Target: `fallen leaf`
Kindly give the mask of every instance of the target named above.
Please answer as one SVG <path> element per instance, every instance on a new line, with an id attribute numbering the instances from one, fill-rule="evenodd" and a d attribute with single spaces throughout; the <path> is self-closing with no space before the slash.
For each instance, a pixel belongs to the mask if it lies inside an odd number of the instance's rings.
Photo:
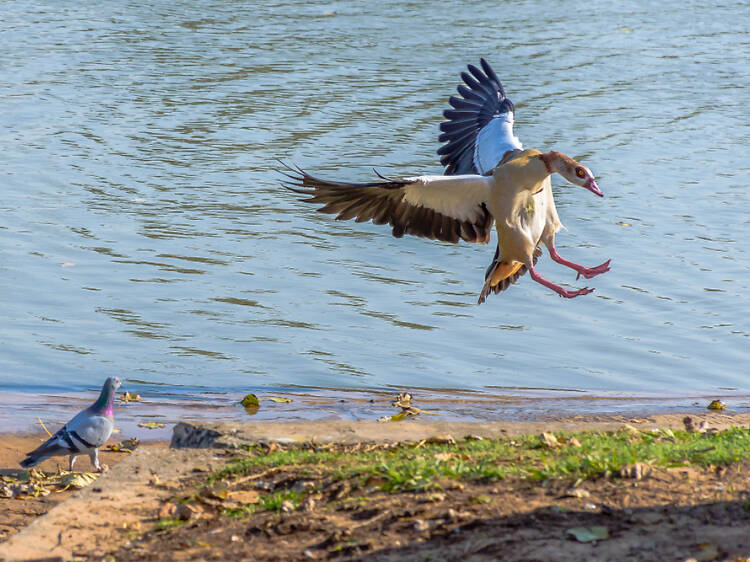
<path id="1" fill-rule="evenodd" d="M 405 408 L 411 407 L 412 395 L 408 393 L 399 393 L 396 398 L 392 405 L 396 407 Z"/>
<path id="2" fill-rule="evenodd" d="M 160 428 L 164 427 L 164 423 L 158 422 L 142 422 L 137 425 L 141 427 L 152 429 Z"/>
<path id="3" fill-rule="evenodd" d="M 726 405 L 723 401 L 719 400 L 712 400 L 707 407 L 707 409 L 715 411 L 722 411 L 726 409 Z"/>
<path id="4" fill-rule="evenodd" d="M 573 536 L 578 542 L 590 542 L 608 539 L 609 535 L 608 528 L 603 526 L 592 526 L 590 527 L 579 527 L 568 529 L 567 533 Z"/>
<path id="5" fill-rule="evenodd" d="M 620 221 L 619 221 L 615 223 L 616 225 L 629 227 L 632 226 L 631 224 L 626 222 Z"/>
<path id="6" fill-rule="evenodd" d="M 264 399 L 277 403 L 288 403 L 292 402 L 292 399 L 284 397 L 267 397 Z"/>
<path id="7" fill-rule="evenodd" d="M 720 557 L 720 553 L 718 548 L 714 545 L 709 543 L 703 543 L 698 545 L 699 551 L 693 554 L 692 559 L 696 560 L 696 562 L 712 561 Z"/>
<path id="8" fill-rule="evenodd" d="M 560 446 L 558 439 L 556 438 L 554 434 L 546 432 L 541 433 L 541 437 L 545 445 L 550 448 L 554 448 Z"/>
<path id="9" fill-rule="evenodd" d="M 260 492 L 253 490 L 249 490 L 245 491 L 244 490 L 240 491 L 232 491 L 227 494 L 227 499 L 232 502 L 235 502 L 241 504 L 253 504 L 257 503 L 260 499 Z"/>
<path id="10" fill-rule="evenodd" d="M 111 444 L 107 446 L 108 449 L 114 452 L 132 453 L 134 449 L 138 447 L 140 441 L 136 438 L 131 438 L 116 444 Z"/>
<path id="11" fill-rule="evenodd" d="M 177 506 L 170 502 L 165 502 L 160 508 L 158 515 L 159 519 L 175 518 L 177 510 Z"/>
<path id="12" fill-rule="evenodd" d="M 140 395 L 134 393 L 130 393 L 126 390 L 121 396 L 121 401 L 126 403 L 133 402 L 137 402 L 141 400 L 141 399 Z"/>
<path id="13" fill-rule="evenodd" d="M 620 469 L 620 477 L 625 478 L 639 480 L 648 475 L 651 471 L 651 467 L 645 464 L 641 463 L 636 463 L 632 464 L 628 464 L 624 466 Z"/>
<path id="14" fill-rule="evenodd" d="M 575 438 L 571 438 L 570 440 L 569 438 L 568 444 L 573 447 L 582 447 L 582 445 L 580 442 L 580 441 Z"/>
<path id="15" fill-rule="evenodd" d="M 251 406 L 259 407 L 259 401 L 256 395 L 249 393 L 241 400 L 240 404 L 245 407 L 253 407 Z"/>
<path id="16" fill-rule="evenodd" d="M 60 480 L 60 485 L 72 487 L 79 489 L 86 487 L 95 481 L 99 475 L 94 473 L 67 473 Z"/>
<path id="17" fill-rule="evenodd" d="M 435 460 L 442 461 L 446 461 L 454 457 L 454 453 L 448 452 L 442 452 L 440 453 L 436 453 L 434 456 Z"/>

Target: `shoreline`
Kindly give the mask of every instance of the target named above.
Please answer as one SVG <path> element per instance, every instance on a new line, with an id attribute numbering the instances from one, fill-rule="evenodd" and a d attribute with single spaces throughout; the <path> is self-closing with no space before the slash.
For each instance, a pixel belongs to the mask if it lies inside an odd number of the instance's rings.
<path id="1" fill-rule="evenodd" d="M 180 421 L 212 422 L 271 421 L 371 421 L 400 412 L 393 404 L 399 389 L 356 390 L 328 389 L 255 390 L 261 407 L 246 409 L 238 405 L 244 394 L 238 393 L 183 395 L 154 395 L 143 392 L 140 402 L 117 402 L 115 408 L 116 426 L 122 430 L 122 435 L 150 441 L 169 440 L 172 425 Z M 543 421 L 570 417 L 575 415 L 640 417 L 679 413 L 702 414 L 711 400 L 720 399 L 726 403 L 727 412 L 735 414 L 750 413 L 750 391 L 700 391 L 674 395 L 662 394 L 520 389 L 489 389 L 485 391 L 405 388 L 412 396 L 413 405 L 429 413 L 431 419 L 442 421 Z M 36 435 L 40 430 L 39 417 L 52 432 L 95 398 L 95 392 L 71 395 L 4 393 L 4 407 L 0 415 L 0 435 Z M 164 428 L 146 429 L 138 426 L 146 421 L 164 423 Z M 280 397 L 289 402 L 273 402 Z"/>

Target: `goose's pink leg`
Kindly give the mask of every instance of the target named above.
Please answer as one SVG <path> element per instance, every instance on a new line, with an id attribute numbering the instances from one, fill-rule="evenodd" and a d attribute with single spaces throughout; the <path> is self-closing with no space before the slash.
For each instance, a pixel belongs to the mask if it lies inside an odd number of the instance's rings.
<path id="1" fill-rule="evenodd" d="M 598 266 L 591 268 L 587 268 L 583 266 L 567 260 L 561 257 L 557 252 L 554 246 L 550 246 L 549 249 L 550 255 L 553 260 L 574 270 L 578 273 L 576 279 L 579 279 L 582 274 L 587 279 L 589 279 L 600 274 L 610 271 L 609 265 L 612 260 L 608 260 L 604 263 Z"/>
<path id="2" fill-rule="evenodd" d="M 591 293 L 595 289 L 585 288 L 579 290 L 569 291 L 560 286 L 553 283 L 545 279 L 535 271 L 534 267 L 529 267 L 529 272 L 533 280 L 551 289 L 564 298 L 572 298 Z"/>

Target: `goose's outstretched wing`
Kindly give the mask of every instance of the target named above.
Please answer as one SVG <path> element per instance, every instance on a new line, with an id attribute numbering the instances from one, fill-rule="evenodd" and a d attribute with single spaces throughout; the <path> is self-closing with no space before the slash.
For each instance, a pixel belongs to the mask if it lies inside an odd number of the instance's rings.
<path id="1" fill-rule="evenodd" d="M 472 174 L 486 175 L 499 163 L 506 151 L 523 148 L 520 140 L 513 135 L 514 107 L 512 103 L 506 96 L 501 82 L 486 60 L 480 58 L 481 70 L 473 65 L 468 65 L 469 73 L 462 71 L 461 76 L 466 85 L 459 85 L 457 89 L 461 97 L 451 96 L 449 102 L 453 109 L 445 110 L 444 115 L 448 120 L 439 125 L 442 133 L 439 137 L 439 142 L 448 142 L 437 150 L 447 175 Z"/>
<path id="2" fill-rule="evenodd" d="M 287 167 L 285 186 L 294 192 L 308 196 L 300 201 L 324 205 L 317 211 L 336 215 L 338 220 L 354 219 L 358 222 L 371 220 L 376 224 L 390 224 L 394 237 L 401 237 L 406 234 L 455 243 L 460 239 L 470 242 L 488 243 L 494 219 L 485 206 L 489 198 L 491 178 L 476 175 L 454 176 L 424 176 L 408 178 L 387 178 L 380 175 L 381 181 L 363 183 L 335 182 L 314 177 L 300 169 Z"/>

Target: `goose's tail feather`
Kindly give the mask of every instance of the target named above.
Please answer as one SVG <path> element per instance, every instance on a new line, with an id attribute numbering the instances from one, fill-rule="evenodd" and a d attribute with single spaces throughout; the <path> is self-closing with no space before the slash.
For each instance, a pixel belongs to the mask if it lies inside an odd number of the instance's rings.
<path id="1" fill-rule="evenodd" d="M 498 245 L 493 260 L 485 273 L 485 282 L 478 299 L 478 304 L 482 304 L 490 293 L 498 293 L 505 290 L 527 272 L 527 267 L 521 263 L 509 264 L 500 260 L 500 250 Z M 534 251 L 533 256 L 533 263 L 535 266 L 542 252 L 541 248 L 537 247 Z"/>

